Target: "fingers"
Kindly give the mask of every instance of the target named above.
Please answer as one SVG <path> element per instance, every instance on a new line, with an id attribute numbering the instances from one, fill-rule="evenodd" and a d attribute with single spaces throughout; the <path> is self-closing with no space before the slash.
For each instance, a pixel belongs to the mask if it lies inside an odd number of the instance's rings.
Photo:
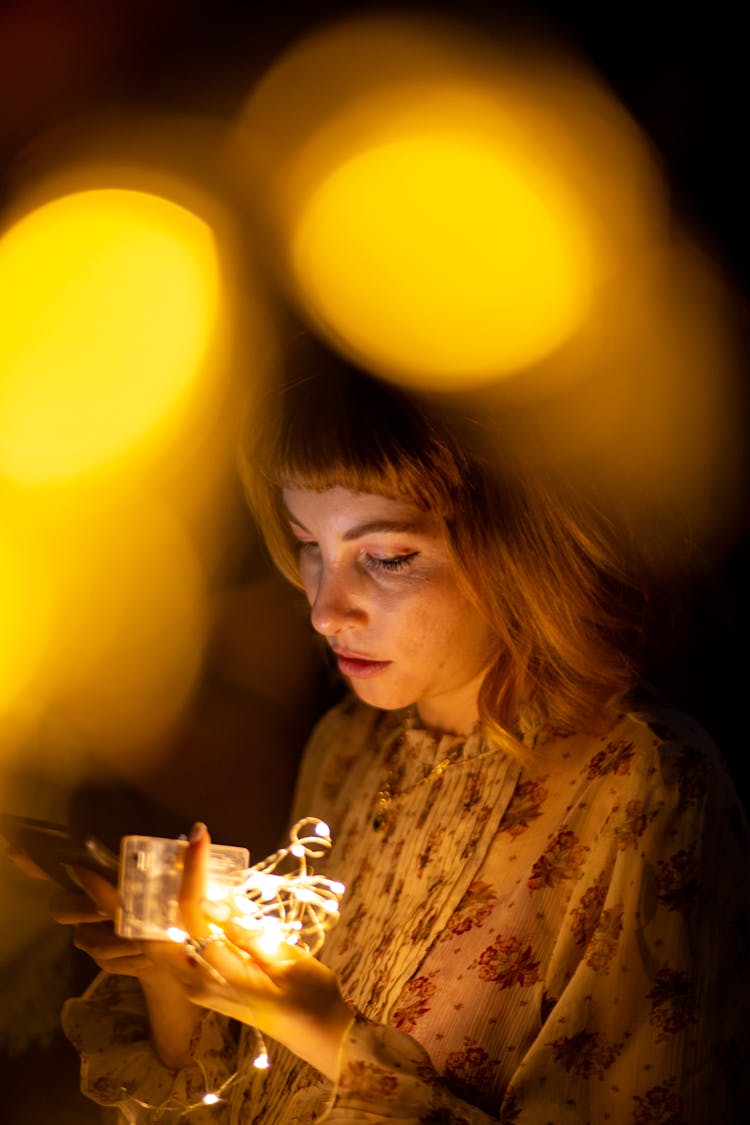
<path id="1" fill-rule="evenodd" d="M 281 968 L 310 956 L 307 952 L 295 945 L 289 944 L 272 934 L 261 935 L 233 922 L 229 922 L 223 928 L 228 939 L 238 948 L 251 956 L 260 967 L 271 976 Z"/>
<path id="2" fill-rule="evenodd" d="M 104 915 L 111 918 L 115 917 L 117 906 L 117 889 L 105 878 L 87 869 L 76 866 L 73 871 L 78 882 L 85 893 L 95 905 L 98 910 Z"/>
<path id="3" fill-rule="evenodd" d="M 95 923 L 88 923 L 80 924 L 75 927 L 73 944 L 79 949 L 87 953 L 96 960 L 129 956 L 141 952 L 132 942 L 119 938 L 114 932 L 111 923 L 99 921 Z"/>
<path id="4" fill-rule="evenodd" d="M 50 877 L 39 867 L 24 853 L 11 845 L 7 850 L 7 857 L 14 865 L 28 877 L 50 881 Z"/>
<path id="5" fill-rule="evenodd" d="M 144 952 L 138 944 L 118 937 L 114 932 L 111 922 L 100 922 L 93 923 L 85 923 L 77 925 L 74 930 L 74 946 L 89 955 L 102 969 L 113 974 L 138 976 L 154 970 L 155 964 Z"/>
<path id="6" fill-rule="evenodd" d="M 49 903 L 49 910 L 54 920 L 63 925 L 78 925 L 82 923 L 88 923 L 101 922 L 103 917 L 107 917 L 86 894 L 66 891 L 62 891 L 54 894 Z"/>
<path id="7" fill-rule="evenodd" d="M 211 841 L 206 826 L 199 821 L 193 827 L 190 834 L 184 860 L 183 874 L 179 899 L 180 914 L 184 928 L 192 935 L 199 938 L 207 936 L 210 931 L 203 911 L 202 904 L 205 897 L 209 849 Z"/>

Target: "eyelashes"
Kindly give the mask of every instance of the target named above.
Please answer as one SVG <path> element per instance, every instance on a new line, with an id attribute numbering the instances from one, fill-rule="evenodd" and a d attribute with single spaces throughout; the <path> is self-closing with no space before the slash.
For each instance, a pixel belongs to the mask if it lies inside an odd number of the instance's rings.
<path id="1" fill-rule="evenodd" d="M 383 570 L 387 572 L 395 572 L 407 569 L 420 552 L 415 551 L 408 554 L 387 558 L 381 558 L 367 554 L 365 557 L 365 564 L 369 569 L 376 570 Z"/>
<path id="2" fill-rule="evenodd" d="M 368 570 L 394 573 L 407 570 L 420 553 L 418 550 L 406 554 L 389 557 L 381 557 L 366 553 L 362 557 L 363 564 Z M 294 546 L 299 559 L 306 555 L 319 550 L 317 542 L 295 539 Z"/>

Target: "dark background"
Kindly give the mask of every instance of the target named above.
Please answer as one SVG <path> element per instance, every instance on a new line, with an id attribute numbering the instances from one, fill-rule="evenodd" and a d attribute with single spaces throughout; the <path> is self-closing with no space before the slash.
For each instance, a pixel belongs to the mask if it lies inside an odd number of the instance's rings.
<path id="1" fill-rule="evenodd" d="M 236 535 L 221 582 L 226 592 L 216 623 L 205 683 L 176 740 L 180 793 L 176 796 L 172 759 L 145 786 L 117 781 L 85 787 L 73 798 L 71 816 L 113 844 L 125 831 L 169 835 L 186 831 L 193 816 L 208 820 L 224 843 L 250 843 L 254 853 L 269 849 L 284 820 L 295 765 L 309 726 L 339 690 L 316 659 L 299 604 L 272 577 L 237 489 Z M 255 78 L 285 45 L 326 17 L 361 8 L 353 3 L 205 3 L 189 0 L 0 0 L 0 203 L 9 202 L 40 144 L 51 134 L 105 109 L 198 113 L 229 119 L 237 111 Z M 744 162 L 748 101 L 746 45 L 750 22 L 745 5 L 722 2 L 688 9 L 679 4 L 610 1 L 606 4 L 554 3 L 491 6 L 467 3 L 410 5 L 412 10 L 453 12 L 495 34 L 507 16 L 557 30 L 603 74 L 660 152 L 676 211 L 725 270 L 734 288 L 746 330 L 750 249 L 745 215 L 749 184 Z M 746 523 L 714 566 L 689 591 L 687 624 L 679 643 L 654 657 L 654 677 L 716 735 L 746 803 L 748 792 L 743 763 L 748 540 Z M 9 1125 L 68 1125 L 95 1120 L 95 1110 L 77 1094 L 77 1062 L 72 1050 L 55 1035 L 8 1058 L 0 1073 L 5 1099 L 0 1116 Z M 296 641 L 300 667 L 290 680 L 291 706 L 276 709 L 257 696 L 237 668 L 252 657 L 258 622 L 258 583 L 266 606 L 285 617 L 291 649 Z M 255 771 L 253 792 L 264 791 L 263 814 L 245 838 L 237 787 L 249 784 L 249 762 Z M 93 975 L 89 962 L 73 953 L 70 986 L 79 989 Z M 209 750 L 216 767 L 207 783 L 203 764 Z M 260 745 L 274 747 L 259 764 Z"/>

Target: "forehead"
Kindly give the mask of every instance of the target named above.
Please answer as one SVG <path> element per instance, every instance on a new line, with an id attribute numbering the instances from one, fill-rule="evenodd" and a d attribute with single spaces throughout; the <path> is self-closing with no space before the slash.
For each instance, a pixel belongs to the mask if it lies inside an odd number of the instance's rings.
<path id="1" fill-rule="evenodd" d="M 322 528 L 331 533 L 344 535 L 363 528 L 413 532 L 427 535 L 439 533 L 442 525 L 438 517 L 403 499 L 398 499 L 373 493 L 357 492 L 337 486 L 320 491 L 292 487 L 284 488 L 282 492 L 284 506 L 290 521 L 304 529 L 318 531 Z"/>

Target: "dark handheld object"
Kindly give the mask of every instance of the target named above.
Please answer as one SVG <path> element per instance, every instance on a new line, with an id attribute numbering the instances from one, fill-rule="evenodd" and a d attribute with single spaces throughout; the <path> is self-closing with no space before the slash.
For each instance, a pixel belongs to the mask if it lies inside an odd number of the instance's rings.
<path id="1" fill-rule="evenodd" d="M 77 866 L 94 871 L 116 884 L 118 875 L 118 857 L 94 836 L 80 836 L 64 825 L 11 814 L 0 813 L 0 837 L 4 837 L 15 849 L 23 853 L 54 881 L 66 889 L 81 890 L 68 875 L 66 867 Z"/>

